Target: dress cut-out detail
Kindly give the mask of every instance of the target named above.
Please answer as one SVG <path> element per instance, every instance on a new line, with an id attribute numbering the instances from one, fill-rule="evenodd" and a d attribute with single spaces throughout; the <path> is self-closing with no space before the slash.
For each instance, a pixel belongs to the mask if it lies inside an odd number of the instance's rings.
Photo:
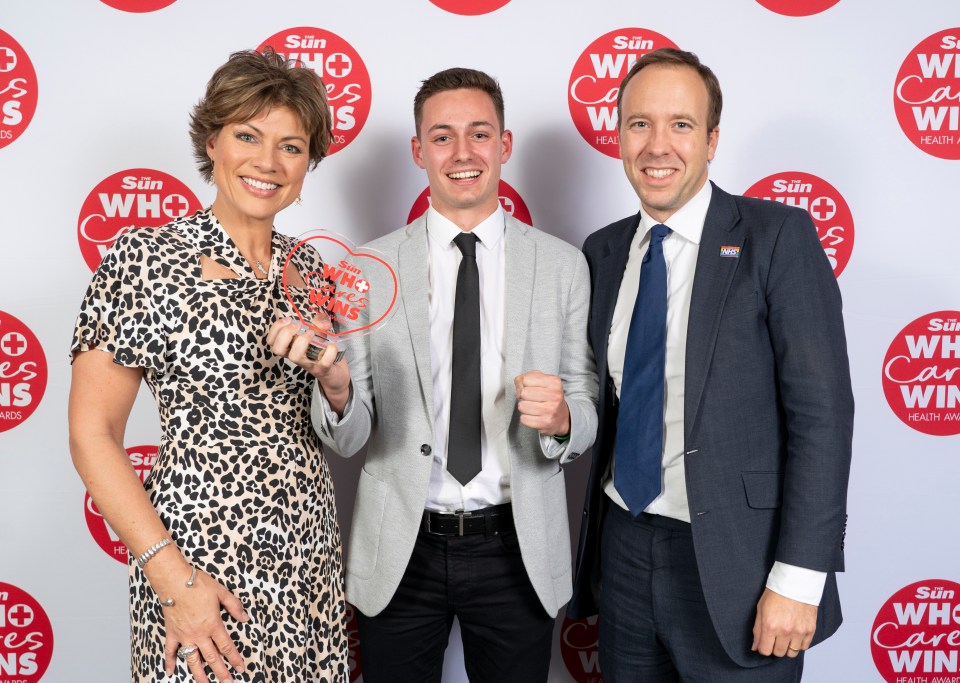
<path id="1" fill-rule="evenodd" d="M 226 267 L 203 254 L 200 254 L 201 276 L 204 281 L 208 281 L 222 279 L 236 279 L 240 277 L 236 272 Z"/>

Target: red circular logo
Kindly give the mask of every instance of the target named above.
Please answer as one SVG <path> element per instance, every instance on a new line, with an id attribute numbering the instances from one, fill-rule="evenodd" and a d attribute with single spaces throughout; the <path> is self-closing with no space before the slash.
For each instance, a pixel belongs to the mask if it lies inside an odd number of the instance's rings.
<path id="1" fill-rule="evenodd" d="M 757 182 L 745 192 L 745 196 L 777 201 L 788 205 L 801 207 L 810 214 L 816 226 L 821 243 L 834 271 L 835 276 L 839 276 L 849 262 L 854 242 L 854 226 L 852 214 L 844 198 L 830 183 L 812 174 L 792 171 L 773 174 Z"/>
<path id="2" fill-rule="evenodd" d="M 472 16 L 480 15 L 492 12 L 508 4 L 510 0 L 429 0 L 432 4 L 444 10 L 454 14 Z"/>
<path id="3" fill-rule="evenodd" d="M 156 11 L 164 8 L 174 3 L 177 0 L 100 0 L 105 4 L 115 9 L 133 13 L 143 13 Z"/>
<path id="4" fill-rule="evenodd" d="M 118 172 L 102 180 L 88 195 L 81 209 L 78 221 L 78 239 L 81 252 L 90 270 L 96 270 L 104 254 L 121 234 L 137 228 L 159 226 L 202 209 L 201 204 L 191 190 L 177 178 L 163 172 L 151 169 L 137 168 Z"/>
<path id="5" fill-rule="evenodd" d="M 841 0 L 757 0 L 758 3 L 765 8 L 778 14 L 794 17 L 808 16 L 820 13 L 828 9 L 837 4 Z"/>
<path id="6" fill-rule="evenodd" d="M 0 149 L 15 141 L 30 124 L 37 106 L 38 80 L 32 63 L 24 49 L 6 32 L 0 29 Z"/>
<path id="7" fill-rule="evenodd" d="M 12 429 L 27 419 L 34 411 L 39 404 L 44 394 L 47 381 L 47 364 L 43 350 L 37 338 L 25 324 L 10 314 L 0 311 L 0 432 Z"/>
<path id="8" fill-rule="evenodd" d="M 619 158 L 619 138 L 616 105 L 620 84 L 635 62 L 646 53 L 664 47 L 677 47 L 675 43 L 656 32 L 639 28 L 625 28 L 610 32 L 598 38 L 585 49 L 573 67 L 568 86 L 568 104 L 573 121 L 584 140 L 597 150 L 614 158 Z"/>
<path id="9" fill-rule="evenodd" d="M 871 633 L 871 652 L 877 669 L 887 683 L 932 683 L 954 681 L 960 668 L 960 584 L 951 581 L 935 579 L 915 583 L 903 588 L 886 601 L 877 614 Z"/>
<path id="10" fill-rule="evenodd" d="M 599 662 L 598 634 L 598 616 L 594 616 L 584 619 L 572 619 L 565 617 L 561 628 L 560 647 L 562 658 L 569 674 L 578 683 L 602 683 L 602 678 Z"/>
<path id="11" fill-rule="evenodd" d="M 928 314 L 915 320 L 901 330 L 890 346 L 884 359 L 882 383 L 885 396 L 892 410 L 905 424 L 922 433 L 939 436 L 960 434 L 960 311 L 947 310 Z"/>
<path id="12" fill-rule="evenodd" d="M 107 554 L 123 564 L 128 564 L 128 550 L 103 517 L 89 493 L 85 493 L 84 501 L 85 517 L 88 529 L 96 542 Z M 142 482 L 145 482 L 156 460 L 158 451 L 157 446 L 145 445 L 125 448 L 130 462 Z"/>
<path id="13" fill-rule="evenodd" d="M 498 192 L 501 205 L 506 212 L 518 220 L 528 225 L 533 225 L 529 210 L 517 191 L 501 179 L 498 186 Z M 409 213 L 407 223 L 411 222 L 423 214 L 430 205 L 430 191 L 428 186 L 416 199 Z"/>
<path id="14" fill-rule="evenodd" d="M 322 79 L 326 87 L 333 126 L 333 140 L 329 152 L 330 156 L 348 145 L 359 135 L 367 119 L 371 104 L 371 82 L 366 66 L 356 50 L 342 38 L 332 32 L 312 27 L 296 27 L 279 32 L 265 40 L 258 49 L 270 46 L 290 60 L 296 60 L 315 71 Z"/>
<path id="15" fill-rule="evenodd" d="M 48 667 L 52 657 L 54 641 L 51 622 L 40 604 L 30 595 L 16 586 L 0 582 L 0 683 L 36 683 L 42 678 Z"/>
<path id="16" fill-rule="evenodd" d="M 960 28 L 953 28 L 931 35 L 916 46 L 904 60 L 898 73 L 894 93 L 894 108 L 901 128 L 910 141 L 921 150 L 935 157 L 952 160 L 960 159 Z"/>

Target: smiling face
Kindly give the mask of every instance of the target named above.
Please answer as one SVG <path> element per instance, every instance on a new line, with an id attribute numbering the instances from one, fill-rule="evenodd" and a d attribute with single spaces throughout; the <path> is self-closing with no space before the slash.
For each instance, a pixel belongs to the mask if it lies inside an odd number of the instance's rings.
<path id="1" fill-rule="evenodd" d="M 476 89 L 455 89 L 441 92 L 424 101 L 420 129 L 411 142 L 414 161 L 427 172 L 432 207 L 464 230 L 472 229 L 496 209 L 499 201 L 498 193 L 501 165 L 509 159 L 512 151 L 512 135 L 510 131 L 501 132 L 493 101 L 487 93 Z"/>
<path id="2" fill-rule="evenodd" d="M 664 222 L 691 199 L 703 187 L 708 175 L 708 162 L 714 158 L 720 129 L 707 130 L 709 99 L 705 83 L 694 69 L 686 66 L 651 65 L 639 71 L 628 83 L 622 97 L 620 125 L 620 153 L 626 174 L 640 199 L 644 210 L 658 222 Z"/>
<path id="3" fill-rule="evenodd" d="M 276 214 L 291 204 L 299 194 L 309 165 L 308 150 L 310 139 L 296 115 L 287 107 L 271 107 L 248 121 L 226 124 L 207 144 L 207 154 L 213 162 L 213 181 L 217 188 L 217 196 L 212 209 L 220 222 L 229 225 L 251 224 L 271 227 Z"/>

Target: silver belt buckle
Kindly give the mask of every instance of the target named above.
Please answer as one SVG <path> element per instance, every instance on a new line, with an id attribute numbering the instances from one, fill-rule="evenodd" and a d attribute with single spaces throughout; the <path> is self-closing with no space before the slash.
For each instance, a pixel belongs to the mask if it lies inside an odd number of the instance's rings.
<path id="1" fill-rule="evenodd" d="M 462 537 L 464 534 L 464 518 L 470 518 L 474 515 L 470 512 L 464 512 L 463 510 L 459 510 L 454 513 L 457 516 L 459 525 L 459 531 L 458 536 Z"/>

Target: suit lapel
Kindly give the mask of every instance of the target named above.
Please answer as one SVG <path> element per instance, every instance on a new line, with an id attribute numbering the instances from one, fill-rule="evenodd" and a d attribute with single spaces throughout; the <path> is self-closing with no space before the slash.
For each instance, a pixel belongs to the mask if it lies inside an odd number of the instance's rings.
<path id="1" fill-rule="evenodd" d="M 607 341 L 611 330 L 612 320 L 624 271 L 629 257 L 630 246 L 639 224 L 640 213 L 625 222 L 623 228 L 615 233 L 607 243 L 598 260 L 594 265 L 595 272 L 592 278 L 598 289 L 594 296 L 590 322 L 591 332 L 601 386 L 605 386 L 607 379 Z"/>
<path id="2" fill-rule="evenodd" d="M 689 440 L 697 418 L 703 390 L 715 347 L 723 308 L 730 285 L 739 263 L 739 257 L 720 257 L 721 247 L 730 246 L 743 248 L 747 233 L 740 220 L 739 211 L 731 197 L 714 185 L 713 193 L 706 217 L 698 255 L 691 299 L 687 331 L 685 371 L 685 438 Z"/>
<path id="3" fill-rule="evenodd" d="M 505 352 L 504 370 L 505 400 L 505 426 L 509 426 L 516 406 L 516 396 L 513 379 L 523 371 L 523 361 L 530 324 L 531 311 L 534 304 L 535 291 L 534 287 L 538 255 L 535 243 L 527 236 L 527 228 L 510 216 L 505 214 L 505 258 L 504 269 L 506 281 L 505 294 L 504 344 Z"/>
<path id="4" fill-rule="evenodd" d="M 408 239 L 400 243 L 398 250 L 398 268 L 400 275 L 400 286 L 407 327 L 428 416 L 433 414 L 432 383 L 432 374 L 430 356 L 428 285 L 426 279 L 428 275 L 427 269 L 428 257 L 425 217 L 420 217 L 407 228 Z"/>

